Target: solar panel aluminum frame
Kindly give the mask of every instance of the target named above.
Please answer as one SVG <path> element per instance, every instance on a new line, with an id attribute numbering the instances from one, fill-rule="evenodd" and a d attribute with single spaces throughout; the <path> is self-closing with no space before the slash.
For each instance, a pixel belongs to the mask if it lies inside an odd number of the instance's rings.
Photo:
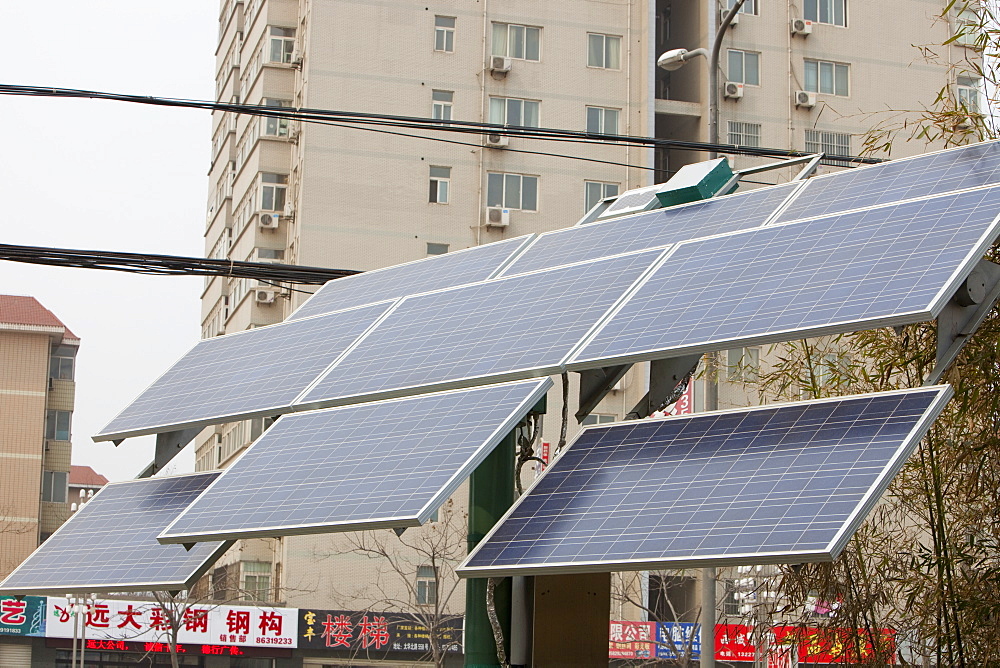
<path id="1" fill-rule="evenodd" d="M 311 410 L 384 400 L 452 389 L 462 389 L 483 385 L 545 377 L 560 374 L 567 369 L 567 363 L 577 352 L 582 344 L 592 338 L 611 315 L 624 304 L 655 270 L 665 262 L 675 245 L 666 245 L 563 265 L 560 269 L 661 250 L 661 254 L 640 274 L 611 307 L 595 321 L 577 343 L 570 347 L 559 363 L 542 367 L 527 367 L 494 374 L 470 376 L 431 383 L 411 385 L 365 394 L 345 396 L 328 399 L 305 400 L 312 390 L 326 378 L 346 356 L 362 344 L 374 332 L 375 327 L 370 328 L 361 336 L 322 374 L 294 400 L 295 411 Z M 516 279 L 553 270 L 546 268 L 498 278 L 411 295 L 401 298 L 386 315 L 400 309 L 406 300 L 428 295 L 458 290 L 480 283 L 496 283 L 504 280 Z"/>
<path id="2" fill-rule="evenodd" d="M 521 244 L 516 246 L 505 260 L 499 264 L 486 280 L 491 280 L 501 275 L 505 269 L 511 265 L 534 241 L 538 237 L 538 233 L 530 233 L 504 241 L 522 240 Z M 417 259 L 399 264 L 375 269 L 351 276 L 335 279 L 331 282 L 347 280 L 359 276 L 367 276 L 435 260 L 441 256 L 437 255 Z M 300 316 L 296 317 L 296 313 L 302 310 L 311 302 L 317 293 L 313 293 L 287 318 L 282 322 L 289 322 L 304 319 Z M 488 244 L 474 246 L 446 253 L 450 257 L 479 249 Z M 399 299 L 403 297 L 375 300 L 374 304 L 391 299 Z M 323 314 L 317 313 L 310 317 Z"/>
<path id="3" fill-rule="evenodd" d="M 563 450 L 542 474 L 533 482 L 456 569 L 456 574 L 461 578 L 552 575 L 755 565 L 817 563 L 834 561 L 885 492 L 893 478 L 897 475 L 923 436 L 927 432 L 955 392 L 949 384 L 940 386 L 914 388 L 902 392 L 913 392 L 937 389 L 938 395 L 915 425 L 875 483 L 864 496 L 848 519 L 825 549 L 820 551 L 800 551 L 721 555 L 710 557 L 629 560 L 574 562 L 539 565 L 484 567 L 467 567 L 468 563 L 491 538 L 543 480 L 553 466 L 557 466 L 560 456 L 574 446 L 586 431 L 593 429 L 606 429 L 615 425 L 610 424 L 586 426 Z M 720 415 L 771 409 L 803 402 L 789 402 L 782 404 L 772 404 L 659 418 L 646 418 L 650 420 L 665 421 L 712 415 Z M 879 395 L 885 392 L 810 400 L 811 405 Z"/>
<path id="4" fill-rule="evenodd" d="M 187 590 L 210 569 L 221 556 L 234 545 L 235 541 L 223 541 L 217 549 L 196 569 L 183 582 L 124 582 L 111 585 L 77 585 L 69 584 L 64 587 L 19 588 L 15 590 L 0 590 L 0 597 L 11 595 L 17 596 L 26 595 L 83 596 L 87 595 L 128 591 L 172 591 Z M 100 495 L 110 488 L 118 485 L 131 483 L 136 481 L 129 480 L 112 482 L 99 489 L 92 499 L 88 499 L 88 505 L 99 499 Z M 45 547 L 44 543 L 38 547 L 15 569 L 5 579 L 13 577 L 28 561 L 37 552 Z M 49 540 L 55 537 L 68 526 L 68 519 L 50 536 Z M 166 477 L 186 477 L 205 474 L 189 473 Z M 208 473 L 218 474 L 214 471 Z M 0 580 L 1 585 L 5 580 Z"/>
<path id="5" fill-rule="evenodd" d="M 260 417 L 269 417 L 297 410 L 293 402 L 251 411 L 214 416 L 203 419 L 172 423 L 165 423 L 141 428 L 110 432 L 102 431 L 92 436 L 94 442 L 113 441 L 117 444 L 126 438 L 179 431 L 196 428 L 202 428 L 236 420 L 250 419 Z M 373 321 L 359 337 L 358 341 L 372 330 L 396 308 L 400 299 L 379 301 L 342 310 L 325 313 L 294 321 L 299 322 L 364 308 L 384 303 L 388 305 L 385 311 Z M 263 330 L 288 325 L 289 321 L 240 331 L 220 337 L 205 339 L 198 342 L 210 345 L 216 341 L 222 341 L 229 337 L 245 336 Z M 149 390 L 191 352 L 192 348 L 186 352 L 144 389 L 140 396 Z M 337 357 L 319 374 L 321 378 L 339 359 L 356 345 L 357 340 Z M 127 410 L 128 405 L 107 423 L 111 424 Z"/>
<path id="6" fill-rule="evenodd" d="M 978 241 L 924 310 L 899 313 L 892 316 L 830 323 L 826 325 L 796 329 L 778 330 L 758 335 L 714 340 L 707 344 L 694 344 L 669 348 L 655 348 L 622 355 L 580 360 L 579 353 L 566 363 L 566 370 L 577 371 L 608 366 L 711 352 L 739 347 L 774 344 L 794 339 L 835 335 L 880 328 L 901 326 L 933 320 L 938 316 L 1000 235 L 1000 214 L 998 214 Z M 947 192 L 850 211 L 841 212 L 805 219 L 799 219 L 768 225 L 766 229 L 774 229 L 856 212 L 897 206 L 904 203 L 926 200 L 992 188 L 1000 188 L 997 184 Z M 758 227 L 678 242 L 670 253 L 676 252 L 682 246 L 714 239 L 758 232 L 764 227 Z M 601 327 L 592 332 L 579 348 L 580 353 L 599 335 L 604 325 L 612 318 L 606 318 Z M 615 308 L 616 313 L 627 305 L 627 300 L 622 300 Z M 653 273 L 648 273 L 642 283 L 647 282 Z"/>
<path id="7" fill-rule="evenodd" d="M 394 529 L 420 526 L 427 522 L 434 514 L 460 487 L 479 465 L 542 399 L 553 385 L 550 377 L 538 380 L 537 386 L 509 417 L 499 424 L 471 458 L 466 461 L 415 515 L 408 517 L 390 517 L 342 522 L 335 525 L 327 523 L 272 527 L 215 534 L 209 533 L 171 533 L 171 528 L 183 517 L 187 510 L 183 511 L 156 538 L 162 544 L 187 544 L 205 541 L 224 540 L 230 541 L 238 539 L 360 531 L 390 528 Z M 224 471 L 189 506 L 195 503 L 223 479 Z M 399 402 L 400 398 L 365 403 L 365 406 Z M 351 410 L 360 404 L 354 404 L 323 410 L 333 411 Z M 237 462 L 249 453 L 258 443 L 253 443 L 238 457 Z M 464 391 L 468 388 L 460 388 L 432 394 L 440 395 Z M 295 417 L 308 413 L 298 413 Z"/>

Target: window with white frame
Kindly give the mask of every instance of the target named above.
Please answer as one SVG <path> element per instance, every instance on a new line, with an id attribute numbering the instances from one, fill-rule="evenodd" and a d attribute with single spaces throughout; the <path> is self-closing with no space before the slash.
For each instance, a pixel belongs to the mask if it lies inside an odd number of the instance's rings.
<path id="1" fill-rule="evenodd" d="M 449 204 L 451 167 L 437 166 L 430 166 L 429 197 L 429 203 Z"/>
<path id="2" fill-rule="evenodd" d="M 851 156 L 851 135 L 847 133 L 829 132 L 806 129 L 805 134 L 805 151 L 809 153 L 825 153 L 829 155 L 846 156 Z M 824 164 L 839 165 L 849 165 L 850 161 L 838 160 L 823 160 Z"/>
<path id="3" fill-rule="evenodd" d="M 47 471 L 43 471 L 42 486 L 42 500 L 46 502 L 62 503 L 66 503 L 68 498 L 68 473 L 60 471 Z"/>
<path id="4" fill-rule="evenodd" d="M 754 147 L 759 147 L 761 140 L 761 124 L 736 121 L 728 121 L 728 143 L 739 146 Z"/>
<path id="5" fill-rule="evenodd" d="M 71 411 L 57 410 L 46 410 L 46 439 L 52 440 L 67 441 L 71 441 L 71 423 L 72 415 Z"/>
<path id="6" fill-rule="evenodd" d="M 846 27 L 846 0 L 804 0 L 803 10 L 805 19 L 811 22 Z"/>
<path id="7" fill-rule="evenodd" d="M 754 15 L 758 13 L 757 3 L 756 0 L 746 0 L 738 13 Z M 731 9 L 735 5 L 737 0 L 727 0 L 726 9 Z"/>
<path id="8" fill-rule="evenodd" d="M 590 413 L 580 422 L 581 426 L 602 424 L 615 422 L 618 417 L 614 414 Z"/>
<path id="9" fill-rule="evenodd" d="M 528 100 L 517 98 L 491 97 L 489 108 L 489 123 L 526 127 L 539 127 L 540 101 Z"/>
<path id="10" fill-rule="evenodd" d="M 586 106 L 586 129 L 588 133 L 607 134 L 618 134 L 619 130 L 620 109 Z"/>
<path id="11" fill-rule="evenodd" d="M 805 60 L 804 66 L 805 74 L 804 88 L 807 91 L 840 96 L 849 96 L 849 64 L 812 60 Z"/>
<path id="12" fill-rule="evenodd" d="M 261 210 L 270 211 L 283 211 L 285 206 L 288 179 L 287 175 L 271 173 L 261 173 L 260 181 L 261 183 Z"/>
<path id="13" fill-rule="evenodd" d="M 977 46 L 983 28 L 978 8 L 970 3 L 963 4 L 959 2 L 954 9 L 953 20 L 953 34 L 955 38 L 954 42 L 960 44 L 968 46 Z"/>
<path id="14" fill-rule="evenodd" d="M 754 382 L 759 379 L 760 363 L 759 358 L 760 352 L 759 348 L 753 347 L 746 347 L 742 348 L 732 349 L 727 351 L 728 380 L 738 382 Z"/>
<path id="15" fill-rule="evenodd" d="M 509 57 L 515 59 L 534 61 L 540 61 L 540 28 L 522 25 L 493 22 L 492 27 L 492 55 Z"/>
<path id="16" fill-rule="evenodd" d="M 533 211 L 537 211 L 538 199 L 538 177 L 513 173 L 507 173 L 489 172 L 487 176 L 487 206 Z"/>
<path id="17" fill-rule="evenodd" d="M 432 118 L 436 120 L 449 121 L 452 119 L 452 112 L 454 95 L 453 91 L 441 90 L 432 90 Z"/>
<path id="18" fill-rule="evenodd" d="M 588 33 L 588 67 L 618 70 L 621 66 L 621 36 L 592 33 Z"/>
<path id="19" fill-rule="evenodd" d="M 451 53 L 454 52 L 454 42 L 456 22 L 456 17 L 435 16 L 435 51 Z"/>
<path id="20" fill-rule="evenodd" d="M 956 80 L 956 95 L 959 106 L 963 111 L 972 114 L 979 114 L 981 109 L 980 103 L 979 80 L 969 77 L 958 76 Z"/>
<path id="21" fill-rule="evenodd" d="M 243 561 L 242 566 L 242 581 L 243 599 L 253 601 L 271 601 L 271 563 L 265 562 Z"/>
<path id="22" fill-rule="evenodd" d="M 731 49 L 728 52 L 728 65 L 727 80 L 730 81 L 756 86 L 760 84 L 760 54 L 756 52 Z"/>
<path id="23" fill-rule="evenodd" d="M 419 605 L 435 605 L 437 602 L 438 591 L 437 590 L 437 576 L 436 567 L 428 565 L 423 565 L 417 567 L 416 580 L 416 603 Z"/>
<path id="24" fill-rule="evenodd" d="M 269 28 L 268 45 L 268 60 L 272 63 L 291 63 L 295 46 L 295 29 L 272 26 Z"/>
<path id="25" fill-rule="evenodd" d="M 615 183 L 592 181 L 585 181 L 585 211 L 589 211 L 603 199 L 607 197 L 617 196 L 619 193 L 619 184 Z"/>
<path id="26" fill-rule="evenodd" d="M 263 133 L 266 136 L 279 137 L 287 137 L 289 128 L 290 120 L 286 118 L 272 117 L 266 116 L 262 119 L 263 123 Z M 269 98 L 265 98 L 264 102 L 264 106 L 282 109 L 287 109 L 292 107 L 292 102 L 288 100 Z"/>
<path id="27" fill-rule="evenodd" d="M 74 373 L 75 357 L 77 349 L 75 346 L 57 346 L 53 348 L 50 357 L 50 367 L 49 376 L 52 379 L 65 380 L 74 380 Z"/>

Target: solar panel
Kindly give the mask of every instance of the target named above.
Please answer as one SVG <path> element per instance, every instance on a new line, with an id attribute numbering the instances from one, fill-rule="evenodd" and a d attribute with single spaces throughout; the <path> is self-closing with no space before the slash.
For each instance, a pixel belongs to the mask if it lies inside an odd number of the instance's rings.
<path id="1" fill-rule="evenodd" d="M 792 183 L 693 203 L 541 234 L 501 274 L 507 276 L 621 253 L 662 246 L 684 240 L 713 235 L 762 225 L 800 184 Z"/>
<path id="2" fill-rule="evenodd" d="M 656 194 L 665 187 L 663 183 L 651 186 L 630 190 L 621 195 L 601 214 L 599 218 L 615 215 L 619 215 L 647 209 L 659 203 Z"/>
<path id="3" fill-rule="evenodd" d="M 654 250 L 489 281 L 406 298 L 314 387 L 296 401 L 302 407 L 321 407 L 428 391 L 559 373 L 567 356 L 662 253 Z"/>
<path id="4" fill-rule="evenodd" d="M 232 543 L 208 542 L 197 545 L 189 551 L 178 545 L 160 545 L 155 537 L 219 475 L 215 472 L 189 475 L 146 479 L 108 484 L 79 510 L 0 584 L 0 594 L 18 595 L 25 594 L 91 593 L 117 591 L 168 591 L 188 589 Z"/>
<path id="5" fill-rule="evenodd" d="M 223 422 L 238 417 L 280 413 L 371 325 L 391 307 L 392 301 L 377 304 L 294 322 L 254 329 L 201 341 L 110 422 L 94 439 L 100 441 Z"/>
<path id="6" fill-rule="evenodd" d="M 700 566 L 827 561 L 834 559 L 877 501 L 952 393 L 948 385 L 928 388 L 629 422 L 585 429 L 458 568 L 460 576 L 500 576 L 696 567 Z"/>
<path id="7" fill-rule="evenodd" d="M 1000 211 L 1000 186 L 925 199 L 679 244 L 676 249 L 568 365 L 572 369 L 712 350 L 798 338 L 925 321 L 936 316 L 997 235 L 997 216 Z"/>
<path id="8" fill-rule="evenodd" d="M 375 270 L 328 282 L 294 312 L 287 320 L 294 320 L 370 303 L 488 279 L 497 273 L 506 261 L 535 236 L 524 236 L 430 257 L 407 263 Z"/>
<path id="9" fill-rule="evenodd" d="M 812 178 L 775 222 L 819 216 L 969 188 L 1000 183 L 1000 143 L 993 141 L 893 161 L 877 165 L 838 172 Z"/>
<path id="10" fill-rule="evenodd" d="M 231 467 L 160 535 L 161 542 L 181 542 L 414 526 L 423 524 L 542 397 L 553 382 L 545 378 L 283 416 Z"/>

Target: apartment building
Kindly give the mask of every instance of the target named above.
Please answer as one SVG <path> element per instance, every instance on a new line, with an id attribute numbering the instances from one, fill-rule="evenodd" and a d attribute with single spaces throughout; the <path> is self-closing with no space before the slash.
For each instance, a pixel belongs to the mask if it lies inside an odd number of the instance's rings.
<path id="1" fill-rule="evenodd" d="M 708 59 L 696 58 L 671 73 L 654 67 L 657 56 L 670 49 L 710 48 L 728 0 L 567 0 L 559 3 L 530 0 L 433 0 L 419 4 L 382 0 L 223 0 L 220 7 L 216 79 L 217 100 L 276 107 L 304 107 L 434 118 L 443 125 L 460 120 L 694 141 L 709 140 Z M 570 226 L 601 198 L 665 180 L 681 166 L 707 158 L 703 152 L 644 148 L 614 142 L 568 143 L 513 136 L 481 136 L 389 127 L 312 124 L 218 112 L 214 113 L 205 244 L 208 257 L 367 270 L 521 235 Z M 747 1 L 724 37 L 720 61 L 719 139 L 722 143 L 854 155 L 863 150 L 865 133 L 889 110 L 914 110 L 932 102 L 943 86 L 969 109 L 978 108 L 979 86 L 968 65 L 979 57 L 963 38 L 939 48 L 931 62 L 913 45 L 944 43 L 963 26 L 961 16 L 939 18 L 946 4 L 939 0 L 878 3 L 849 0 Z M 280 322 L 305 300 L 312 288 L 208 277 L 201 297 L 204 338 Z M 278 594 L 279 586 L 299 581 L 320 539 L 295 538 L 282 541 L 246 541 L 223 562 L 223 569 L 239 568 L 242 579 L 268 577 L 270 595 L 299 604 L 345 589 L 331 581 L 302 596 Z M 198 436 L 197 469 L 223 467 L 268 426 L 261 418 L 206 429 Z M 744 383 L 762 353 L 756 348 L 724 354 L 720 393 L 721 408 L 758 401 Z M 640 369 L 625 378 L 587 421 L 620 420 L 646 390 Z M 792 178 L 797 170 L 784 169 L 747 178 L 745 189 Z M 942 147 L 898 141 L 892 158 Z M 545 440 L 557 440 L 559 426 L 554 416 L 546 422 Z M 737 168 L 762 162 L 737 155 L 731 158 Z M 550 415 L 558 415 L 559 383 L 550 399 Z M 696 410 L 705 407 L 700 382 L 693 395 Z"/>

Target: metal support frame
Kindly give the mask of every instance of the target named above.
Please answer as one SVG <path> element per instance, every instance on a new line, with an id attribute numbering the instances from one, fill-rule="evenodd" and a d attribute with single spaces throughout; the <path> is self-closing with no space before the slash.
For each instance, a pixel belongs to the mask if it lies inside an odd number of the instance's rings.
<path id="1" fill-rule="evenodd" d="M 986 260 L 981 260 L 952 298 L 937 317 L 937 354 L 935 366 L 925 379 L 925 385 L 937 384 L 945 372 L 955 360 L 968 339 L 979 327 L 989 314 L 1000 297 L 1000 265 Z"/>
<path id="2" fill-rule="evenodd" d="M 578 409 L 575 415 L 578 422 L 582 422 L 624 376 L 633 365 L 625 364 L 594 369 L 589 369 L 579 372 L 580 377 Z"/>
<path id="3" fill-rule="evenodd" d="M 193 440 L 202 429 L 200 426 L 181 430 L 156 434 L 156 441 L 154 459 L 137 477 L 141 479 L 151 477 L 161 470 L 189 443 Z"/>
<path id="4" fill-rule="evenodd" d="M 662 405 L 677 386 L 690 371 L 694 369 L 701 359 L 701 355 L 689 355 L 691 356 L 653 360 L 649 362 L 649 390 L 646 394 L 632 409 L 630 413 L 643 417 L 649 416 Z"/>

